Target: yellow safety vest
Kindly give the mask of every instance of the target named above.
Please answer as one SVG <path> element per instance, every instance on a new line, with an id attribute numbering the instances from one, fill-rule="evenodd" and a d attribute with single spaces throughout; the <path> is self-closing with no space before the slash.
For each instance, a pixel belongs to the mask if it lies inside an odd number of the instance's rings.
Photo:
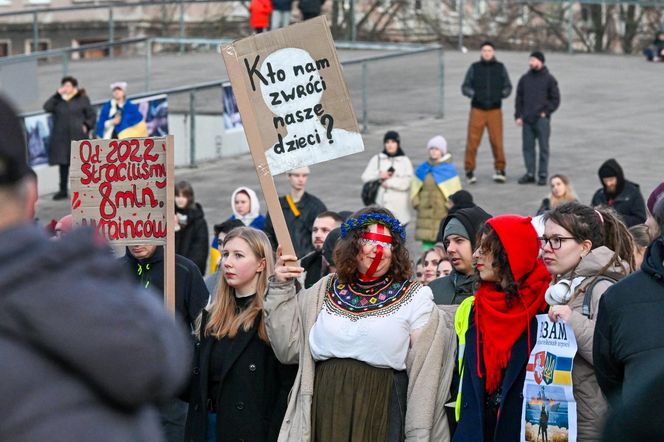
<path id="1" fill-rule="evenodd" d="M 466 333 L 469 327 L 470 315 L 474 301 L 475 296 L 470 296 L 460 303 L 455 315 L 455 329 L 458 340 L 458 359 L 459 381 L 459 387 L 455 407 L 455 418 L 457 422 L 460 420 L 462 391 L 464 367 L 463 365 L 466 342 Z"/>

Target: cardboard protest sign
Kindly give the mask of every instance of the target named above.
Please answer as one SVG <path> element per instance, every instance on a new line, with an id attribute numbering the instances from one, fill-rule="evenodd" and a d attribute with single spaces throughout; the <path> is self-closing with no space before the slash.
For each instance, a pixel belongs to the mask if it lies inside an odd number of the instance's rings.
<path id="1" fill-rule="evenodd" d="M 534 442 L 538 440 L 552 440 L 568 442 L 576 441 L 577 431 L 577 422 L 576 403 L 573 395 L 572 378 L 573 360 L 577 351 L 577 345 L 573 329 L 565 321 L 551 322 L 546 314 L 537 316 L 538 326 L 537 341 L 529 357 L 523 393 L 524 399 L 522 413 L 521 441 Z"/>
<path id="2" fill-rule="evenodd" d="M 326 18 L 321 16 L 295 25 L 243 39 L 222 47 L 222 53 L 236 98 L 247 138 L 262 188 L 279 241 L 291 250 L 290 242 L 274 185 L 271 177 L 293 169 L 341 157 L 364 150 L 363 142 Z"/>
<path id="3" fill-rule="evenodd" d="M 363 151 L 363 142 L 326 19 L 322 16 L 289 27 L 243 39 L 226 46 L 222 50 L 234 91 L 243 88 L 247 91 L 250 107 L 240 110 L 245 126 L 248 120 L 254 120 L 260 136 L 260 144 L 265 152 L 271 174 L 276 175 L 295 168 L 318 163 Z M 229 64 L 240 65 L 232 73 Z"/>
<path id="4" fill-rule="evenodd" d="M 174 193 L 174 182 L 173 136 L 157 138 L 130 138 L 119 140 L 89 140 L 73 141 L 71 146 L 70 181 L 72 193 L 71 207 L 74 223 L 78 225 L 91 226 L 111 243 L 119 245 L 165 245 L 165 300 L 170 309 L 174 308 Z"/>

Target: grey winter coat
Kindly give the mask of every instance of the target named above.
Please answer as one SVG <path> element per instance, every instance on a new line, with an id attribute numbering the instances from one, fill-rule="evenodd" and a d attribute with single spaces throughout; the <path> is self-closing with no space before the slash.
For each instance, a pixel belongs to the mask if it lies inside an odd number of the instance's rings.
<path id="1" fill-rule="evenodd" d="M 64 100 L 59 93 L 54 94 L 44 103 L 43 108 L 46 112 L 52 113 L 53 119 L 53 126 L 50 145 L 49 160 L 49 165 L 64 165 L 70 163 L 71 141 L 76 140 L 80 140 L 88 138 L 88 132 L 95 126 L 96 120 L 96 112 L 92 107 L 88 97 L 83 90 L 79 90 L 77 94 L 68 101 Z"/>
<path id="2" fill-rule="evenodd" d="M 163 440 L 159 420 L 150 404 L 173 396 L 186 379 L 190 357 L 190 340 L 168 315 L 159 301 L 132 284 L 109 253 L 95 245 L 87 232 L 73 232 L 59 242 L 50 241 L 36 226 L 24 225 L 0 232 L 0 330 L 0 417 L 0 440 L 16 442 L 48 441 L 53 442 L 89 441 L 102 442 L 155 442 Z"/>

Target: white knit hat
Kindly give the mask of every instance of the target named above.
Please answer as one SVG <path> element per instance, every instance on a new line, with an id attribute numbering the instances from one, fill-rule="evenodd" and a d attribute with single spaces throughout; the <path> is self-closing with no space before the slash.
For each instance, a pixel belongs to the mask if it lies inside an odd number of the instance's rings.
<path id="1" fill-rule="evenodd" d="M 116 89 L 120 89 L 126 92 L 128 84 L 126 83 L 128 82 L 115 82 L 110 85 L 111 92 L 112 91 Z"/>
<path id="2" fill-rule="evenodd" d="M 438 149 L 443 155 L 447 154 L 448 150 L 447 149 L 447 143 L 445 139 L 442 135 L 437 135 L 430 139 L 427 144 L 427 150 L 432 149 Z"/>

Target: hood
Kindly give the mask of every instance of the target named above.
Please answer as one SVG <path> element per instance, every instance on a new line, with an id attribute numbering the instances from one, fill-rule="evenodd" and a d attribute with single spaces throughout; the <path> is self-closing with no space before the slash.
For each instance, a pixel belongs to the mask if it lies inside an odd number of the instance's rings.
<path id="1" fill-rule="evenodd" d="M 606 246 L 602 246 L 592 250 L 589 254 L 582 258 L 574 272 L 574 276 L 581 276 L 588 277 L 597 275 L 603 268 L 613 260 L 614 252 Z M 624 277 L 629 273 L 629 266 L 627 262 L 621 260 L 621 265 L 614 263 L 602 274 L 616 280 L 622 279 Z"/>
<path id="2" fill-rule="evenodd" d="M 247 187 L 238 187 L 233 193 L 231 199 L 231 205 L 235 218 L 243 222 L 244 226 L 248 226 L 260 215 L 260 203 L 256 193 L 251 189 Z M 235 197 L 239 191 L 244 191 L 249 195 L 251 208 L 250 206 L 250 212 L 243 216 L 239 215 L 235 209 L 234 203 Z"/>
<path id="3" fill-rule="evenodd" d="M 134 257 L 129 251 L 128 246 L 125 250 L 125 255 L 126 259 L 129 263 L 133 264 L 135 270 L 138 264 L 144 265 L 147 264 L 152 264 L 164 261 L 164 254 L 162 246 L 157 246 L 154 254 L 150 257 L 146 259 L 140 260 Z"/>
<path id="4" fill-rule="evenodd" d="M 487 222 L 496 232 L 506 252 L 509 264 L 515 281 L 519 281 L 534 270 L 538 262 L 538 258 L 540 250 L 539 243 L 536 230 L 531 223 L 531 217 L 525 217 L 518 215 L 503 215 L 489 219 Z"/>
<path id="5" fill-rule="evenodd" d="M 660 238 L 651 243 L 646 252 L 641 268 L 642 271 L 647 274 L 663 283 L 664 283 L 664 239 Z"/>
<path id="6" fill-rule="evenodd" d="M 446 226 L 451 219 L 455 218 L 459 220 L 465 228 L 469 235 L 473 251 L 476 246 L 476 239 L 478 231 L 487 220 L 491 218 L 491 215 L 478 206 L 473 207 L 456 210 L 448 215 L 443 223 L 442 230 L 444 232 Z"/>
<path id="7" fill-rule="evenodd" d="M 625 184 L 625 180 L 623 170 L 619 163 L 615 159 L 611 158 L 603 163 L 598 170 L 598 174 L 601 184 L 604 189 L 605 194 L 612 196 L 619 195 L 623 191 Z M 604 185 L 602 179 L 608 177 L 616 177 L 618 182 L 617 183 L 616 191 L 613 193 L 609 193 Z"/>

